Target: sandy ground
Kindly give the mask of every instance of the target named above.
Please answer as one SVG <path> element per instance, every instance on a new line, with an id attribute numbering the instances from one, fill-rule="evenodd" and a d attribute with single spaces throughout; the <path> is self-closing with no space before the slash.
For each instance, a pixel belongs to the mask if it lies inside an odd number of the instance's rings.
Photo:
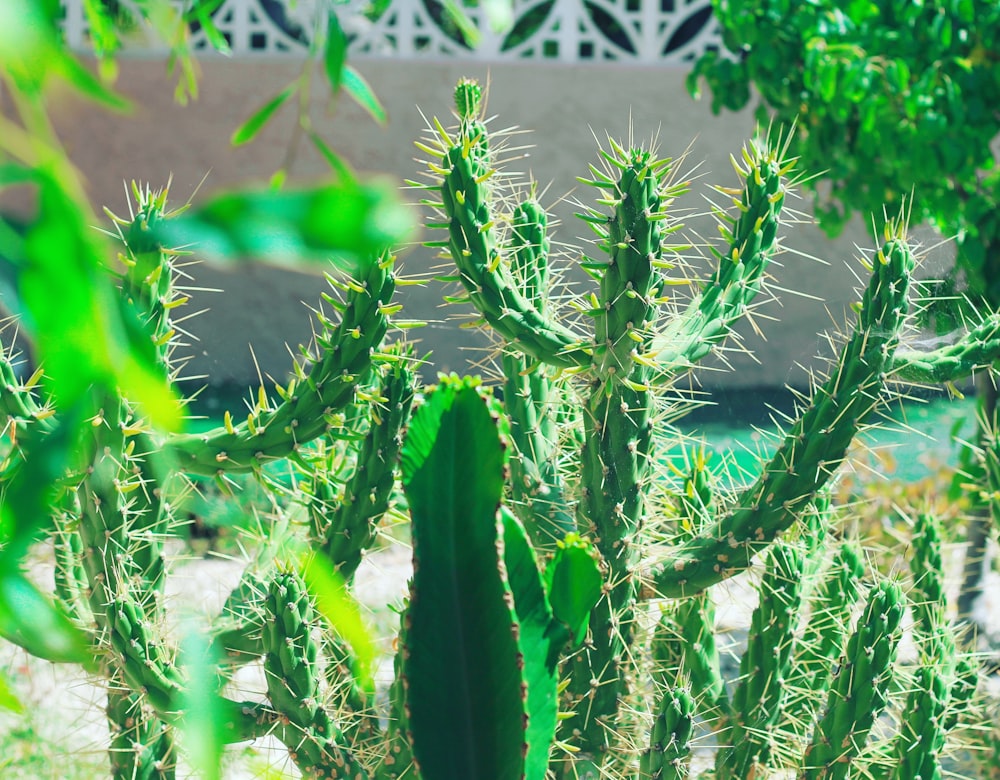
<path id="1" fill-rule="evenodd" d="M 107 732 L 103 714 L 104 696 L 102 689 L 77 669 L 40 662 L 9 643 L 0 642 L 0 666 L 26 710 L 23 715 L 0 713 L 0 777 L 6 779 L 69 780 L 105 776 Z M 238 582 L 244 564 L 215 556 L 175 561 L 168 581 L 169 611 L 180 619 L 193 615 L 205 618 L 217 613 L 230 589 Z M 395 544 L 368 556 L 357 573 L 357 592 L 362 603 L 371 608 L 376 619 L 383 624 L 392 619 L 385 605 L 400 605 L 410 572 L 409 550 Z M 719 642 L 726 674 L 731 678 L 738 675 L 738 657 L 757 595 L 746 577 L 739 577 L 717 592 Z M 232 747 L 227 751 L 225 780 L 298 778 L 283 746 L 271 740 L 259 740 L 250 744 Z M 978 606 L 981 619 L 992 636 L 994 647 L 1000 640 L 1000 575 L 990 573 L 985 594 Z M 249 669 L 239 677 L 240 685 L 259 692 L 264 689 L 260 670 Z M 42 581 L 51 576 L 51 566 L 43 559 L 34 562 L 33 571 Z M 391 660 L 387 658 L 379 672 L 379 682 L 385 686 L 391 678 Z M 951 569 L 955 571 L 962 553 L 954 551 Z M 710 750 L 702 751 L 702 765 L 709 760 Z M 182 763 L 179 778 L 191 775 Z M 902 655 L 914 652 L 904 641 Z"/>

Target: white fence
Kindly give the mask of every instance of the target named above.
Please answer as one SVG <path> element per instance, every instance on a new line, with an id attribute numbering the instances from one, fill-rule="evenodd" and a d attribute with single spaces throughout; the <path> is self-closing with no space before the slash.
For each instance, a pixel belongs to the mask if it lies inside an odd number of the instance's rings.
<path id="1" fill-rule="evenodd" d="M 720 34 L 712 16 L 710 0 L 513 0 L 513 23 L 503 32 L 492 29 L 480 4 L 464 11 L 479 33 L 479 42 L 472 48 L 439 0 L 366 0 L 338 3 L 327 0 L 225 0 L 211 15 L 213 23 L 227 41 L 234 56 L 243 57 L 307 54 L 326 13 L 333 8 L 350 36 L 350 56 L 489 60 L 545 60 L 563 62 L 681 63 L 694 61 L 704 50 L 720 46 Z M 66 37 L 71 46 L 82 50 L 88 46 L 88 32 L 82 0 L 64 0 Z M 195 21 L 192 26 L 194 48 L 213 53 L 205 33 Z M 130 0 L 116 0 L 126 10 Z"/>

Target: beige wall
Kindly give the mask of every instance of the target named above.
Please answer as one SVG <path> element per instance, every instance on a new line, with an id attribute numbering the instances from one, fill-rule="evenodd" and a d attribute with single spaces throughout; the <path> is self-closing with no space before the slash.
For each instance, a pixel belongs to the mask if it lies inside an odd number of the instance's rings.
<path id="1" fill-rule="evenodd" d="M 588 187 L 574 190 L 575 180 L 597 156 L 592 134 L 627 136 L 630 124 L 637 140 L 656 136 L 662 154 L 679 155 L 694 140 L 685 168 L 700 160 L 695 190 L 681 206 L 704 212 L 709 183 L 733 184 L 736 180 L 727 158 L 754 129 L 750 114 L 711 116 L 707 100 L 696 103 L 685 93 L 683 69 L 589 65 L 444 63 L 361 60 L 355 62 L 390 111 L 389 127 L 378 127 L 349 100 L 341 101 L 333 115 L 326 109 L 325 84 L 317 77 L 313 121 L 333 146 L 360 171 L 386 173 L 401 180 L 419 172 L 412 142 L 425 125 L 417 106 L 427 115 L 447 116 L 455 78 L 465 74 L 490 79 L 489 111 L 499 115 L 494 127 L 517 125 L 535 132 L 514 139 L 535 145 L 527 158 L 516 162 L 547 187 L 545 202 L 562 221 L 556 238 L 574 243 L 591 235 L 562 196 L 592 197 Z M 299 73 L 300 65 L 290 61 L 204 61 L 200 99 L 184 107 L 174 103 L 172 85 L 161 62 L 136 59 L 123 62 L 119 88 L 137 103 L 133 115 L 118 117 L 74 101 L 58 106 L 58 122 L 73 156 L 85 174 L 94 203 L 126 211 L 123 182 L 134 178 L 160 187 L 172 174 L 174 203 L 187 199 L 208 175 L 198 197 L 237 183 L 263 181 L 288 160 L 291 180 L 305 182 L 321 174 L 325 166 L 306 140 L 296 144 L 292 111 L 282 114 L 249 146 L 232 150 L 227 139 L 240 122 Z M 792 250 L 779 259 L 777 286 L 824 299 L 824 303 L 785 292 L 756 311 L 766 342 L 745 327 L 745 342 L 757 356 L 732 355 L 732 373 L 702 372 L 706 385 L 802 385 L 805 375 L 795 364 L 817 365 L 812 357 L 826 346 L 817 334 L 835 321 L 842 323 L 856 283 L 855 242 L 867 247 L 871 241 L 860 228 L 831 244 L 812 226 L 791 226 L 785 243 Z M 311 326 L 306 304 L 315 305 L 320 287 L 314 278 L 251 265 L 229 274 L 203 266 L 194 270 L 194 286 L 224 288 L 225 295 L 197 292 L 192 308 L 210 310 L 185 324 L 197 339 L 190 374 L 207 374 L 212 382 L 250 383 L 256 375 L 250 344 L 263 372 L 281 377 L 288 364 L 287 346 L 308 338 Z M 435 354 L 439 370 L 458 370 L 488 342 L 476 334 L 459 328 L 440 307 L 441 285 L 434 283 L 423 289 L 407 288 L 404 299 L 408 316 L 436 321 L 417 335 Z M 406 271 L 425 275 L 435 263 L 429 251 L 419 247 L 402 252 Z M 716 235 L 710 220 L 691 217 L 690 227 L 708 239 Z M 821 256 L 826 264 L 803 256 Z"/>

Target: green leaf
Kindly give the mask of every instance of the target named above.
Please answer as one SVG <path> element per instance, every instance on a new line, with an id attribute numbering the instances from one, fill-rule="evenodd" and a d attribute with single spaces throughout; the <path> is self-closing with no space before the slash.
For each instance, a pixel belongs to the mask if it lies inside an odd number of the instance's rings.
<path id="1" fill-rule="evenodd" d="M 345 66 L 342 73 L 342 87 L 378 124 L 385 125 L 387 121 L 387 113 L 367 81 L 352 66 Z"/>
<path id="2" fill-rule="evenodd" d="M 72 406 L 93 386 L 120 387 L 123 394 L 138 405 L 158 428 L 177 430 L 183 413 L 149 342 L 149 336 L 126 311 L 120 294 L 103 268 L 104 247 L 97 233 L 87 224 L 81 210 L 54 178 L 37 169 L 33 174 L 38 186 L 38 216 L 25 232 L 24 259 L 18 274 L 19 297 L 27 313 L 27 326 L 34 339 L 39 362 L 45 365 L 45 385 L 60 407 Z"/>
<path id="3" fill-rule="evenodd" d="M 240 126 L 233 134 L 231 138 L 231 145 L 237 147 L 252 141 L 275 113 L 291 96 L 297 92 L 298 86 L 297 82 L 288 86 L 259 109 Z"/>
<path id="4" fill-rule="evenodd" d="M 364 183 L 347 180 L 314 189 L 277 191 L 271 190 L 231 192 L 217 196 L 204 205 L 156 227 L 157 236 L 168 246 L 196 246 L 200 257 L 221 262 L 255 259 L 275 265 L 308 269 L 309 264 L 327 265 L 331 260 L 340 267 L 350 269 L 373 258 L 386 248 L 405 242 L 414 230 L 414 214 L 401 201 L 395 188 L 390 183 L 376 181 Z"/>
<path id="5" fill-rule="evenodd" d="M 341 26 L 336 12 L 331 9 L 328 13 L 327 35 L 325 43 L 324 60 L 324 67 L 334 95 L 338 93 L 342 84 L 348 43 L 346 35 Z"/>
<path id="6" fill-rule="evenodd" d="M 23 713 L 24 707 L 11 689 L 7 680 L 2 676 L 0 676 L 0 707 L 19 714 Z"/>
<path id="7" fill-rule="evenodd" d="M 572 532 L 559 543 L 555 554 L 546 568 L 546 580 L 553 616 L 567 628 L 571 644 L 576 647 L 582 642 L 586 632 L 591 611 L 601 597 L 603 580 L 597 560 L 597 552 L 589 541 Z"/>
<path id="8" fill-rule="evenodd" d="M 526 714 L 513 597 L 500 567 L 497 511 L 503 491 L 506 452 L 493 413 L 473 380 L 444 377 L 414 414 L 401 456 L 403 483 L 412 519 L 414 569 L 409 607 L 405 619 L 403 673 L 413 750 L 423 777 L 439 780 L 517 780 L 524 776 L 524 721 Z"/>
<path id="9" fill-rule="evenodd" d="M 90 666 L 93 660 L 85 638 L 68 617 L 60 610 L 17 570 L 17 563 L 5 555 L 0 558 L 0 635 L 25 649 L 31 654 L 43 659 L 58 663 L 78 663 Z"/>
<path id="10" fill-rule="evenodd" d="M 55 21 L 45 14 L 40 4 L 27 0 L 8 0 L 0 5 L 0 71 L 13 80 L 18 88 L 30 94 L 39 92 L 55 61 L 59 56 Z"/>
<path id="11" fill-rule="evenodd" d="M 376 649 L 371 633 L 365 625 L 358 602 L 351 596 L 343 580 L 333 568 L 328 559 L 317 555 L 310 555 L 303 559 L 301 567 L 302 576 L 316 602 L 317 609 L 326 619 L 334 630 L 351 648 L 356 661 L 357 681 L 360 687 L 368 693 L 374 694 L 374 674 L 376 659 Z"/>
<path id="12" fill-rule="evenodd" d="M 183 744 L 192 767 L 198 772 L 202 780 L 222 780 L 221 761 L 226 739 L 225 723 L 227 716 L 220 693 L 224 680 L 219 672 L 218 659 L 212 644 L 200 630 L 190 626 L 183 636 L 180 651 L 180 664 L 185 671 L 187 683 L 181 694 L 181 724 L 184 736 Z"/>
<path id="13" fill-rule="evenodd" d="M 327 162 L 333 172 L 341 178 L 345 180 L 354 180 L 354 175 L 350 168 L 314 130 L 309 130 L 308 134 L 310 139 Z"/>
<path id="14" fill-rule="evenodd" d="M 447 17 L 456 27 L 463 42 L 469 47 L 474 49 L 478 46 L 481 39 L 481 35 L 476 27 L 459 3 L 454 0 L 443 0 L 444 11 Z"/>
<path id="15" fill-rule="evenodd" d="M 221 5 L 221 0 L 214 0 L 209 4 L 202 2 L 196 4 L 194 10 L 195 16 L 211 46 L 219 53 L 228 56 L 232 54 L 231 48 L 224 35 L 220 32 L 211 15 L 212 11 Z"/>

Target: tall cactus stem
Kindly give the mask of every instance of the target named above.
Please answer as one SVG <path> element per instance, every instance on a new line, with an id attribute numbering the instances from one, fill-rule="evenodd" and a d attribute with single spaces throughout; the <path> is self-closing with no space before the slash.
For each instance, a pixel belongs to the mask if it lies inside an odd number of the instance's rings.
<path id="1" fill-rule="evenodd" d="M 865 742 L 875 720 L 886 705 L 898 641 L 898 632 L 904 609 L 902 593 L 897 585 L 882 580 L 871 592 L 863 615 L 855 631 L 849 639 L 845 656 L 828 695 L 826 711 L 817 726 L 811 743 L 804 756 L 801 780 L 843 780 L 851 774 L 857 757 Z"/>

